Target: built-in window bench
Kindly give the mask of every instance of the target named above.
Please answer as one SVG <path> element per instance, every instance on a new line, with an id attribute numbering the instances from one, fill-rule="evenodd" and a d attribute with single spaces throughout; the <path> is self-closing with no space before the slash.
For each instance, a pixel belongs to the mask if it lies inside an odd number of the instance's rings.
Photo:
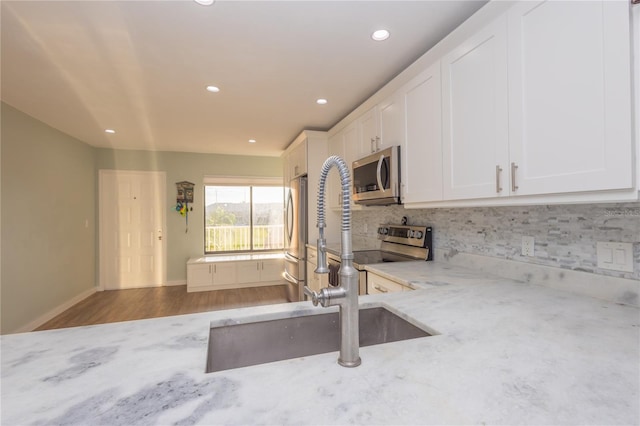
<path id="1" fill-rule="evenodd" d="M 281 276 L 284 269 L 284 255 L 281 251 L 276 253 L 243 253 L 219 255 L 213 255 L 189 259 L 187 263 L 187 291 L 191 292 L 274 285 L 287 283 Z"/>

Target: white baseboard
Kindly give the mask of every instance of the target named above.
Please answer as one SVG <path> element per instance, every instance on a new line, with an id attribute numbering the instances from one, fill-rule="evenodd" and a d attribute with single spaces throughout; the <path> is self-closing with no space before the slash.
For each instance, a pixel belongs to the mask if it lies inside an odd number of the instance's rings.
<path id="1" fill-rule="evenodd" d="M 173 281 L 166 281 L 165 286 L 174 286 L 185 285 L 187 284 L 186 280 L 175 280 Z"/>
<path id="2" fill-rule="evenodd" d="M 40 326 L 71 307 L 95 293 L 98 290 L 97 287 L 93 287 L 81 293 L 51 310 L 25 325 L 12 332 L 15 333 L 20 333 L 33 331 Z"/>

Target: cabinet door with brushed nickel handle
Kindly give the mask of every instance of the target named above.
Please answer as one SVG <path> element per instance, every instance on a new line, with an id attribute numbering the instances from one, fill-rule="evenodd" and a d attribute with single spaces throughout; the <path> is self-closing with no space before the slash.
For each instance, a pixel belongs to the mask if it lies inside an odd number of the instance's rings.
<path id="1" fill-rule="evenodd" d="M 512 195 L 546 194 L 631 188 L 633 183 L 632 99 L 629 11 L 629 2 L 600 0 L 568 2 L 518 2 L 508 11 L 509 105 L 509 134 Z"/>
<path id="2" fill-rule="evenodd" d="M 411 290 L 411 288 L 405 286 L 381 276 L 371 272 L 367 272 L 367 294 L 380 294 L 398 292 Z"/>

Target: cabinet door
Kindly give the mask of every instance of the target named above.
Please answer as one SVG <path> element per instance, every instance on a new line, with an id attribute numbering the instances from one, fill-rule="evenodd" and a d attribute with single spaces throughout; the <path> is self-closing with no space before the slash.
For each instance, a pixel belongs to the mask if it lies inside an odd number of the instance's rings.
<path id="1" fill-rule="evenodd" d="M 351 170 L 353 161 L 355 161 L 362 157 L 362 153 L 359 149 L 360 134 L 359 129 L 356 121 L 350 125 L 346 127 L 343 131 L 344 158 Z M 369 154 L 366 151 L 364 155 Z"/>
<path id="2" fill-rule="evenodd" d="M 352 162 L 361 157 L 358 152 L 359 135 L 357 122 L 354 122 L 328 140 L 328 151 L 329 155 L 338 155 L 344 160 L 349 168 L 351 179 L 353 178 Z M 342 207 L 342 197 L 341 184 L 339 174 L 337 168 L 332 168 L 328 175 L 326 193 L 326 198 L 328 207 L 334 210 L 340 210 Z M 350 199 L 352 210 L 360 210 L 361 206 L 354 204 Z"/>
<path id="3" fill-rule="evenodd" d="M 506 195 L 504 189 L 508 158 L 508 121 L 506 16 L 502 16 L 442 58 L 443 105 L 443 190 L 445 199 L 457 199 L 491 197 Z"/>
<path id="4" fill-rule="evenodd" d="M 400 284 L 378 275 L 373 273 L 367 272 L 367 294 L 373 294 L 388 293 L 406 291 L 411 289 Z"/>
<path id="5" fill-rule="evenodd" d="M 288 185 L 288 184 L 291 179 L 291 174 L 290 157 L 290 153 L 286 153 L 282 155 L 283 171 L 283 176 L 284 186 Z"/>
<path id="6" fill-rule="evenodd" d="M 256 283 L 261 281 L 261 261 L 242 261 L 240 262 L 234 262 L 236 265 L 236 282 L 240 284 L 245 283 Z"/>
<path id="7" fill-rule="evenodd" d="M 236 262 L 219 262 L 213 264 L 213 285 L 217 286 L 221 285 L 236 284 Z"/>
<path id="8" fill-rule="evenodd" d="M 284 261 L 281 259 L 271 259 L 269 260 L 265 260 L 260 262 L 260 281 L 263 282 L 278 281 L 282 280 L 282 274 L 284 270 Z"/>
<path id="9" fill-rule="evenodd" d="M 379 104 L 380 137 L 376 141 L 376 151 L 382 150 L 392 146 L 401 146 L 401 151 L 405 144 L 405 106 L 402 91 L 398 91 Z"/>
<path id="10" fill-rule="evenodd" d="M 440 63 L 439 61 L 406 84 L 402 90 L 406 112 L 406 137 L 405 146 L 401 154 L 403 160 L 401 165 L 402 175 L 402 199 L 404 203 L 435 201 L 442 200 L 443 191 L 442 182 L 442 117 Z"/>
<path id="11" fill-rule="evenodd" d="M 316 265 L 312 264 L 311 262 L 307 262 L 307 286 L 313 291 L 319 292 L 321 288 L 320 283 L 319 275 L 314 272 Z"/>
<path id="12" fill-rule="evenodd" d="M 307 173 L 307 142 L 305 139 L 301 144 L 291 151 L 289 161 L 289 165 L 290 169 L 289 173 L 291 179 L 303 175 Z"/>
<path id="13" fill-rule="evenodd" d="M 197 287 L 208 286 L 212 284 L 212 265 L 208 264 L 191 264 L 187 266 L 187 283 L 188 287 Z"/>
<path id="14" fill-rule="evenodd" d="M 328 173 L 325 189 L 325 196 L 326 204 L 330 209 L 337 210 L 341 209 L 341 204 L 340 181 L 338 172 L 334 168 Z M 341 131 L 328 140 L 328 155 L 332 156 L 336 155 L 342 158 L 346 161 L 343 139 L 343 135 L 344 131 Z"/>
<path id="15" fill-rule="evenodd" d="M 360 140 L 357 158 L 354 158 L 354 160 L 372 153 L 376 152 L 376 147 L 380 142 L 379 138 L 380 136 L 379 129 L 378 110 L 377 105 L 365 113 L 357 120 L 360 128 Z"/>
<path id="16" fill-rule="evenodd" d="M 629 5 L 623 1 L 583 1 L 577 2 L 520 2 L 508 11 L 509 37 L 510 153 L 512 162 L 517 164 L 514 194 L 521 195 L 630 188 L 633 184 L 632 163 Z"/>

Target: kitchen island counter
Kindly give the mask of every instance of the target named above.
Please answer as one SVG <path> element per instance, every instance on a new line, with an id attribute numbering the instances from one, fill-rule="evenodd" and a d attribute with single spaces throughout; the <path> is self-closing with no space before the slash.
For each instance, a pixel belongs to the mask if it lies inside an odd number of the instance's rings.
<path id="1" fill-rule="evenodd" d="M 520 282 L 437 262 L 421 262 L 422 273 L 438 278 L 415 286 L 417 291 L 359 297 L 362 305 L 382 305 L 438 332 L 436 336 L 361 348 L 362 366 L 350 369 L 336 364 L 337 352 L 208 374 L 204 374 L 209 324 L 245 323 L 253 318 L 270 319 L 275 315 L 294 316 L 323 310 L 303 302 L 2 336 L 2 424 L 121 424 L 555 424 L 640 424 L 640 310 L 529 283 Z"/>

